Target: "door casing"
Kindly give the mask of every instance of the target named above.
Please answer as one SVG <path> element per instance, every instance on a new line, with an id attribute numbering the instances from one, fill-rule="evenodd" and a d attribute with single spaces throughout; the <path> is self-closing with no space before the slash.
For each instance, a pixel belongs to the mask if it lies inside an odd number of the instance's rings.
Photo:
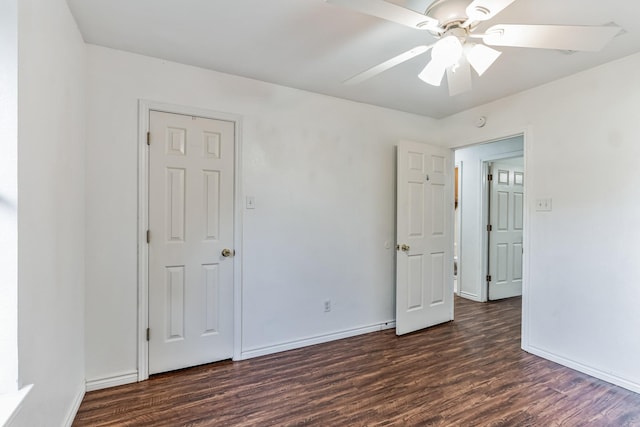
<path id="1" fill-rule="evenodd" d="M 533 128 L 529 126 L 524 128 L 517 128 L 488 135 L 480 139 L 473 138 L 461 142 L 452 149 L 455 150 L 470 147 L 476 145 L 491 143 L 521 135 L 523 139 L 523 150 L 518 150 L 517 155 L 524 156 L 525 184 L 524 196 L 523 243 L 524 250 L 523 259 L 522 304 L 521 348 L 527 352 L 529 348 L 529 337 L 530 311 L 528 306 L 529 264 L 530 240 L 529 235 L 530 213 L 528 207 L 530 194 L 528 183 L 532 181 L 531 169 L 528 165 L 531 147 L 533 143 Z M 486 202 L 487 186 L 486 177 L 488 172 L 486 168 L 486 161 L 495 159 L 484 158 L 480 160 L 483 164 L 483 195 L 479 210 L 483 213 L 483 224 L 488 220 L 487 216 Z M 481 253 L 483 253 L 482 265 L 483 270 L 482 274 L 486 275 L 487 260 L 485 257 L 487 244 L 485 231 L 483 232 L 480 244 Z M 481 288 L 482 301 L 487 301 L 487 289 L 486 285 Z M 459 254 L 464 251 L 464 247 L 459 247 Z M 515 152 L 504 156 L 513 157 Z M 462 273 L 459 268 L 458 274 Z M 461 203 L 460 208 L 464 209 Z"/>
<path id="2" fill-rule="evenodd" d="M 233 283 L 234 307 L 233 360 L 241 360 L 241 347 L 242 315 L 241 311 L 242 271 L 242 215 L 241 160 L 241 128 L 241 117 L 238 115 L 213 111 L 199 108 L 163 103 L 140 99 L 138 113 L 139 124 L 138 143 L 138 231 L 137 235 L 138 251 L 138 323 L 137 327 L 138 357 L 138 381 L 148 380 L 148 342 L 146 338 L 146 331 L 148 327 L 148 315 L 149 311 L 148 302 L 149 289 L 148 282 L 148 245 L 146 241 L 146 233 L 149 225 L 148 218 L 149 214 L 148 209 L 149 184 L 148 180 L 149 164 L 149 155 L 147 141 L 147 133 L 149 129 L 149 111 L 160 111 L 170 113 L 195 116 L 233 122 L 235 131 L 234 144 L 234 245 L 236 252 L 234 259 L 234 276 Z"/>

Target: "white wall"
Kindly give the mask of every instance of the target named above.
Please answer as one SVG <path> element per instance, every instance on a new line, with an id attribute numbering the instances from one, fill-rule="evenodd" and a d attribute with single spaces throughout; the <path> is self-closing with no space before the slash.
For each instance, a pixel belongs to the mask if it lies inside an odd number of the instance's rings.
<path id="1" fill-rule="evenodd" d="M 640 368 L 635 361 L 640 351 L 640 320 L 635 311 L 640 295 L 640 269 L 633 249 L 640 236 L 640 205 L 630 196 L 640 183 L 637 102 L 640 96 L 640 82 L 634 75 L 640 64 L 640 54 L 451 117 L 440 122 L 117 51 L 91 46 L 89 50 L 87 177 L 87 378 L 91 381 L 136 372 L 136 278 L 137 100 L 141 98 L 239 114 L 243 117 L 243 194 L 256 196 L 256 211 L 244 212 L 243 276 L 243 352 L 258 352 L 292 341 L 383 322 L 393 318 L 393 251 L 384 249 L 384 241 L 393 239 L 393 144 L 399 139 L 439 142 L 436 130 L 443 128 L 445 144 L 457 147 L 516 134 L 527 128 L 528 234 L 525 238 L 527 288 L 524 303 L 524 347 L 528 350 L 640 392 Z M 535 213 L 531 203 L 537 198 L 553 198 L 553 212 Z M 322 301 L 330 297 L 335 303 L 331 315 L 322 313 Z M 488 124 L 480 130 L 473 125 L 480 114 L 488 117 Z"/>
<path id="2" fill-rule="evenodd" d="M 0 394 L 17 390 L 18 357 L 17 348 L 17 233 L 18 229 L 17 202 L 18 187 L 17 180 L 17 154 L 18 150 L 17 131 L 18 126 L 17 111 L 18 47 L 17 12 L 17 0 L 11 0 L 0 3 L 0 150 L 1 154 L 0 159 L 0 296 L 0 369 Z"/>
<path id="3" fill-rule="evenodd" d="M 452 147 L 513 134 L 527 128 L 526 154 L 528 234 L 525 238 L 525 253 L 529 262 L 525 266 L 524 328 L 523 332 L 524 348 L 535 353 L 631 389 L 640 392 L 640 345 L 638 305 L 640 298 L 640 265 L 637 261 L 637 244 L 640 239 L 640 203 L 635 195 L 640 187 L 640 143 L 640 108 L 640 80 L 636 77 L 640 65 L 640 53 L 626 58 L 442 120 L 445 131 L 444 140 Z M 533 204 L 537 198 L 552 198 L 553 212 L 535 212 Z M 487 127 L 480 129 L 474 126 L 475 118 L 487 115 Z"/>
<path id="4" fill-rule="evenodd" d="M 86 320 L 87 378 L 90 383 L 112 377 L 130 380 L 137 367 L 136 351 L 137 291 L 137 108 L 139 98 L 242 115 L 242 183 L 245 195 L 255 196 L 256 210 L 243 212 L 243 288 L 242 349 L 245 356 L 278 349 L 283 345 L 332 334 L 394 320 L 394 144 L 399 140 L 436 141 L 437 122 L 431 119 L 342 100 L 91 45 L 88 49 L 87 192 L 87 259 Z M 332 312 L 323 313 L 323 300 L 333 300 Z"/>
<path id="5" fill-rule="evenodd" d="M 458 288 L 460 296 L 477 301 L 486 301 L 486 259 L 485 255 L 486 241 L 486 215 L 484 211 L 488 208 L 484 196 L 484 183 L 483 178 L 484 162 L 495 159 L 523 155 L 524 143 L 523 135 L 509 138 L 484 144 L 467 147 L 456 150 L 455 155 L 456 164 L 461 164 L 461 176 L 459 180 L 461 188 L 459 196 L 460 202 L 460 243 L 458 247 Z"/>
<path id="6" fill-rule="evenodd" d="M 12 425 L 19 426 L 55 426 L 69 424 L 84 393 L 84 167 L 84 124 L 85 46 L 64 0 L 20 0 L 19 5 L 19 66 L 18 109 L 19 143 L 18 159 L 19 187 L 19 235 L 18 250 L 19 304 L 18 308 L 19 378 L 21 385 L 35 384 Z"/>

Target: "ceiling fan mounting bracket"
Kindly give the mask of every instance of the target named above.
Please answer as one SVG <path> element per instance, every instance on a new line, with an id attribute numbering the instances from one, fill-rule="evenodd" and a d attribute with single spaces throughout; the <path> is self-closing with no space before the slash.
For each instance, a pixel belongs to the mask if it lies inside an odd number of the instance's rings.
<path id="1" fill-rule="evenodd" d="M 447 35 L 455 35 L 463 41 L 475 27 L 478 22 L 470 22 L 465 11 L 471 2 L 470 0 L 436 0 L 425 10 L 425 15 L 436 20 L 441 24 L 439 30 L 429 29 L 429 31 L 434 38 L 441 38 Z"/>
<path id="2" fill-rule="evenodd" d="M 471 2 L 470 0 L 436 0 L 428 7 L 424 14 L 429 17 L 435 19 L 440 23 L 441 27 L 446 29 L 453 25 L 460 25 L 468 20 L 468 18 L 465 11 Z"/>
<path id="3" fill-rule="evenodd" d="M 440 39 L 444 38 L 448 36 L 454 36 L 460 40 L 460 42 L 464 45 L 469 35 L 469 32 L 467 28 L 464 28 L 458 25 L 450 25 L 445 27 L 441 33 L 433 34 L 434 38 Z"/>

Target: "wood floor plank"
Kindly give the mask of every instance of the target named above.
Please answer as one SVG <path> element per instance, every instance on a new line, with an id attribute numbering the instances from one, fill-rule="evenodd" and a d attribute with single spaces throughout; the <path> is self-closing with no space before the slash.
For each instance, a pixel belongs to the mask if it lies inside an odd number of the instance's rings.
<path id="1" fill-rule="evenodd" d="M 234 363 L 228 361 L 157 375 L 145 382 L 86 393 L 73 425 L 78 426 L 404 426 L 640 426 L 640 395 L 631 392 L 529 354 L 520 349 L 520 297 L 484 305 L 456 297 L 456 321 L 400 337 L 388 330 Z"/>

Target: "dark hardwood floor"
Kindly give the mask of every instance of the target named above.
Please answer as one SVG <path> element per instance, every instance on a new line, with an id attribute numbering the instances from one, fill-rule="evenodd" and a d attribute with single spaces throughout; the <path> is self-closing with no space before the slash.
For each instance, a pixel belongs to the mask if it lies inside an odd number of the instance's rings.
<path id="1" fill-rule="evenodd" d="M 520 298 L 485 304 L 474 303 L 456 297 L 456 321 L 402 337 L 396 337 L 393 329 L 235 363 L 229 361 L 153 376 L 149 381 L 86 393 L 73 426 L 267 426 L 278 425 L 351 426 L 429 425 L 450 426 L 640 426 L 640 395 L 631 392 L 526 353 L 520 349 Z"/>

